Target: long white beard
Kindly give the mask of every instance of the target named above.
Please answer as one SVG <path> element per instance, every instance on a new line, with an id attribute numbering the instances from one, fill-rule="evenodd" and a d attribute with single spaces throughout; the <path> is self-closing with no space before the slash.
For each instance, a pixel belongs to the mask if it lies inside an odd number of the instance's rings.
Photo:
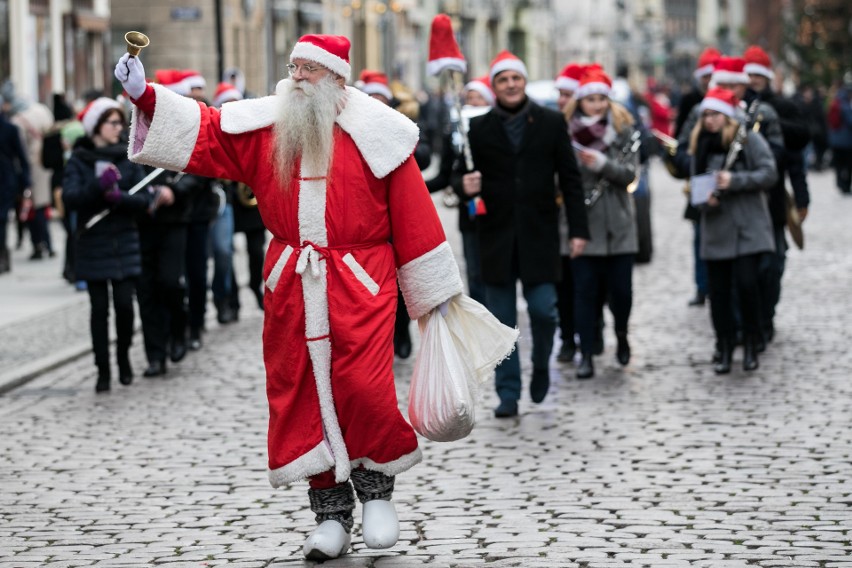
<path id="1" fill-rule="evenodd" d="M 314 85 L 305 80 L 297 82 L 291 79 L 286 79 L 278 114 L 274 127 L 275 142 L 273 159 L 279 183 L 288 192 L 294 175 L 298 177 L 299 173 L 293 170 L 301 157 L 302 169 L 308 177 L 326 175 L 330 170 L 333 151 L 335 120 L 345 101 L 346 91 L 336 83 L 333 76 L 329 74 Z"/>

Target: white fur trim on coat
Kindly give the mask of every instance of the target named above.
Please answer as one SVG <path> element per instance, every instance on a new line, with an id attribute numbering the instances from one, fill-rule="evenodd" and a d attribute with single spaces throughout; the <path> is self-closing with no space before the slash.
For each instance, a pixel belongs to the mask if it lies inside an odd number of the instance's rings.
<path id="1" fill-rule="evenodd" d="M 385 463 L 378 463 L 368 458 L 361 458 L 351 461 L 351 469 L 361 466 L 368 470 L 380 472 L 388 476 L 394 476 L 406 471 L 422 461 L 422 453 L 420 449 L 416 447 L 414 451 L 399 458 L 393 461 Z"/>
<path id="2" fill-rule="evenodd" d="M 458 267 L 451 249 L 448 243 L 444 241 L 434 249 L 407 263 L 398 270 L 399 284 L 404 297 L 408 312 L 412 320 L 418 319 L 446 300 L 462 292 L 463 287 Z"/>
<path id="3" fill-rule="evenodd" d="M 354 88 L 346 87 L 347 94 L 346 105 L 335 122 L 350 135 L 375 176 L 381 179 L 401 165 L 413 152 L 419 140 L 419 130 L 415 123 L 400 113 Z M 222 106 L 221 123 L 223 131 L 229 134 L 240 134 L 271 126 L 276 120 L 280 100 L 278 94 L 266 97 L 226 103 Z"/>
<path id="4" fill-rule="evenodd" d="M 327 471 L 334 465 L 334 459 L 325 440 L 308 452 L 292 462 L 280 468 L 268 471 L 268 478 L 270 483 L 273 488 L 277 488 Z"/>
<path id="5" fill-rule="evenodd" d="M 380 290 L 380 287 L 364 268 L 357 261 L 351 253 L 348 253 L 342 257 L 342 260 L 352 272 L 358 281 L 374 296 L 376 296 Z"/>
<path id="6" fill-rule="evenodd" d="M 190 160 L 198 137 L 201 119 L 201 111 L 198 103 L 192 99 L 181 96 L 158 84 L 151 84 L 156 94 L 156 108 L 153 119 L 133 106 L 128 149 L 128 157 L 131 161 L 174 171 L 182 171 Z"/>
<path id="7" fill-rule="evenodd" d="M 265 283 L 266 287 L 273 293 L 281 276 L 282 272 L 294 250 L 290 245 L 287 245 L 281 253 L 278 259 L 272 269 Z"/>

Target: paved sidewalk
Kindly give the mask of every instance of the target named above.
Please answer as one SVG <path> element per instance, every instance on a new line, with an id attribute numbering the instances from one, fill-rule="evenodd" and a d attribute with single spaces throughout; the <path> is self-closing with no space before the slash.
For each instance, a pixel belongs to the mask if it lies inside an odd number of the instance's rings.
<path id="1" fill-rule="evenodd" d="M 691 227 L 681 219 L 683 200 L 679 185 L 656 166 L 652 174 L 655 251 L 653 263 L 636 267 L 631 335 L 634 357 L 624 370 L 615 364 L 611 324 L 607 321 L 606 352 L 597 359 L 597 378 L 577 382 L 572 365 L 551 364 L 552 387 L 546 401 L 535 406 L 524 391 L 518 419 L 496 420 L 491 413 L 497 397 L 487 388 L 478 409 L 478 425 L 467 439 L 447 445 L 421 440 L 425 462 L 397 478 L 395 497 L 402 528 L 400 543 L 387 551 L 366 550 L 361 539 L 358 507 L 351 554 L 322 567 L 373 568 L 511 566 L 560 568 L 679 567 L 852 568 L 852 481 L 850 475 L 852 396 L 852 353 L 848 348 L 852 306 L 849 284 L 852 265 L 846 238 L 852 203 L 834 190 L 829 173 L 811 176 L 814 203 L 806 227 L 807 250 L 789 252 L 777 337 L 751 376 L 741 372 L 739 350 L 731 376 L 715 376 L 710 361 L 713 343 L 707 308 L 686 308 L 691 292 Z M 277 567 L 315 565 L 301 558 L 301 545 L 314 524 L 303 483 L 279 491 L 268 488 L 265 466 L 266 405 L 260 340 L 261 314 L 249 312 L 232 326 L 210 326 L 204 350 L 171 367 L 166 379 L 137 380 L 129 387 L 114 385 L 111 395 L 95 396 L 92 362 L 86 357 L 61 366 L 0 397 L 0 566 L 58 566 Z M 399 405 L 405 411 L 412 359 L 396 364 Z M 528 366 L 529 345 L 522 317 L 521 360 Z M 134 345 L 133 365 L 142 369 L 141 350 Z"/>

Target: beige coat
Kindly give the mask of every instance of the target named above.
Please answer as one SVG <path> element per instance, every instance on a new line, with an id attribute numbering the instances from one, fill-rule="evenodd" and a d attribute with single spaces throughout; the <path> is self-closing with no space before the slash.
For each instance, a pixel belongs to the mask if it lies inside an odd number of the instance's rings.
<path id="1" fill-rule="evenodd" d="M 50 130 L 54 122 L 53 114 L 47 106 L 39 103 L 33 103 L 23 110 L 17 113 L 10 120 L 18 127 L 21 133 L 22 139 L 30 164 L 31 172 L 33 204 L 35 208 L 41 208 L 50 205 L 52 192 L 51 183 L 52 172 L 42 166 L 41 156 L 44 135 Z"/>

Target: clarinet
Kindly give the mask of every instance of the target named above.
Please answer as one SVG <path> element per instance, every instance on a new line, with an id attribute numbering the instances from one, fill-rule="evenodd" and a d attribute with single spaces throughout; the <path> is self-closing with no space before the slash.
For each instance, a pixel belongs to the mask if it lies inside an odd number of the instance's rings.
<path id="1" fill-rule="evenodd" d="M 742 149 L 748 133 L 748 123 L 753 122 L 755 131 L 759 128 L 759 120 L 755 121 L 754 119 L 760 100 L 756 97 L 748 109 L 744 120 L 740 122 L 736 134 L 727 154 L 722 171 L 727 171 L 732 167 Z"/>
<path id="2" fill-rule="evenodd" d="M 640 129 L 636 128 L 623 146 L 617 160 L 619 164 L 624 164 L 635 155 L 641 145 L 641 134 Z M 606 188 L 610 186 L 610 181 L 602 178 L 585 200 L 585 204 L 587 208 L 593 207 L 601 197 Z"/>

